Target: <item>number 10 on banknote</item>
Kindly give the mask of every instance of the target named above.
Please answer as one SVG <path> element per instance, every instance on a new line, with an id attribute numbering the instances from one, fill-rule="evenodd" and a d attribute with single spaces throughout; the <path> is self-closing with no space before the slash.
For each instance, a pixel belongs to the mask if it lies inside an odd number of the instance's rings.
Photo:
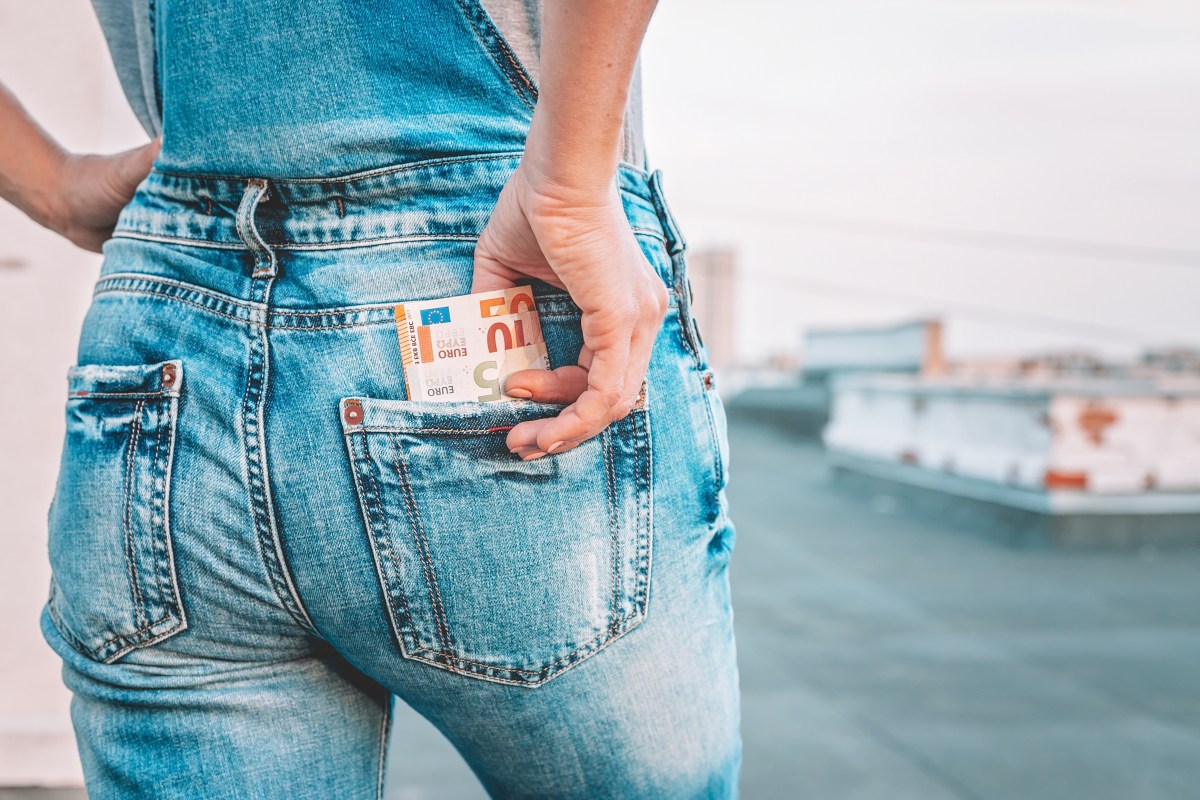
<path id="1" fill-rule="evenodd" d="M 504 382 L 511 373 L 526 369 L 550 369 L 550 364 L 531 287 L 521 286 L 507 289 L 448 298 L 397 304 L 394 310 L 400 345 L 407 396 L 410 400 L 489 402 L 514 398 L 503 393 Z"/>

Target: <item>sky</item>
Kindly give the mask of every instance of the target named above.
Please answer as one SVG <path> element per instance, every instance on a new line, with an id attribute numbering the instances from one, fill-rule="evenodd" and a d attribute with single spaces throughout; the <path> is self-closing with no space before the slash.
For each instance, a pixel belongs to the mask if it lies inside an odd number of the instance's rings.
<path id="1" fill-rule="evenodd" d="M 1200 341 L 1200 4 L 1154 0 L 742 0 L 662 0 L 643 51 L 647 140 L 652 166 L 662 169 L 667 195 L 692 248 L 731 244 L 739 253 L 737 349 L 747 360 L 796 348 L 802 328 L 875 324 L 931 314 L 947 319 L 947 348 L 952 357 L 1003 355 L 1050 349 L 1090 349 L 1123 359 L 1145 346 Z"/>
<path id="2" fill-rule="evenodd" d="M 646 136 L 652 166 L 662 169 L 668 197 L 692 248 L 729 244 L 739 252 L 737 348 L 747 361 L 798 349 L 804 327 L 869 325 L 944 314 L 951 357 L 1083 348 L 1128 358 L 1145 344 L 1200 344 L 1200 6 L 1187 0 L 660 0 L 643 52 Z M 4 76 L 50 130 L 72 147 L 105 151 L 139 144 L 145 137 L 122 97 L 90 6 L 85 0 L 62 0 L 60 10 L 38 4 L 0 7 L 0 29 L 23 31 L 22 40 L 0 50 Z M 56 246 L 25 225 L 17 244 L 38 253 Z M 11 209 L 0 209 L 0 224 L 17 225 Z M 85 304 L 87 281 L 79 281 L 79 314 Z"/>

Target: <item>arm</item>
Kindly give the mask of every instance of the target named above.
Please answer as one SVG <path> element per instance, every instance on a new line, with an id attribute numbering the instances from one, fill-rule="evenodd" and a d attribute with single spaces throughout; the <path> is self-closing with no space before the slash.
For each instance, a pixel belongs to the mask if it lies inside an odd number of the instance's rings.
<path id="1" fill-rule="evenodd" d="M 540 94 L 521 162 L 503 191 L 476 248 L 473 292 L 513 286 L 528 275 L 566 289 L 581 309 L 584 344 L 577 364 L 550 371 L 528 370 L 511 376 L 505 388 L 511 395 L 570 404 L 558 417 L 519 424 L 508 434 L 508 447 L 524 459 L 563 451 L 599 433 L 605 426 L 629 413 L 637 397 L 668 302 L 666 288 L 644 256 L 625 217 L 615 178 L 623 117 L 631 77 L 655 0 L 547 0 L 544 12 Z"/>
<path id="2" fill-rule="evenodd" d="M 30 117 L 12 94 L 0 83 L 0 197 L 11 203 L 41 225 L 59 233 L 80 247 L 96 252 L 110 236 L 120 211 L 150 169 L 158 151 L 158 141 L 112 156 L 75 155 L 66 152 Z"/>

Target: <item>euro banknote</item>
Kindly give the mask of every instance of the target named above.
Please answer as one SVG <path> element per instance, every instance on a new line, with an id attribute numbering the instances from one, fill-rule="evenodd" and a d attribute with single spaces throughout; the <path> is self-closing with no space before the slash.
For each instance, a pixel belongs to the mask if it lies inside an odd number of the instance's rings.
<path id="1" fill-rule="evenodd" d="M 394 308 L 400 344 L 407 395 L 410 400 L 491 402 L 513 398 L 503 392 L 505 380 L 513 373 L 527 369 L 550 369 L 550 364 L 532 291 L 527 285 L 513 288 L 440 299 L 401 303 Z"/>

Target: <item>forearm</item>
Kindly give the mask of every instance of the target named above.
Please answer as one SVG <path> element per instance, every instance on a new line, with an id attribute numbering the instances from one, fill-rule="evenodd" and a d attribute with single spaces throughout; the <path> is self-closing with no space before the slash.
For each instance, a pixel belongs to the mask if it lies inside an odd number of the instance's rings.
<path id="1" fill-rule="evenodd" d="M 622 126 L 630 82 L 644 35 L 657 0 L 547 0 L 544 6 L 539 97 L 527 142 L 526 159 L 530 168 L 549 182 L 581 192 L 602 192 L 610 182 L 619 161 Z"/>
<path id="2" fill-rule="evenodd" d="M 52 227 L 51 196 L 62 164 L 67 154 L 28 114 L 6 87 L 0 84 L 0 197 L 14 205 L 40 224 Z"/>

